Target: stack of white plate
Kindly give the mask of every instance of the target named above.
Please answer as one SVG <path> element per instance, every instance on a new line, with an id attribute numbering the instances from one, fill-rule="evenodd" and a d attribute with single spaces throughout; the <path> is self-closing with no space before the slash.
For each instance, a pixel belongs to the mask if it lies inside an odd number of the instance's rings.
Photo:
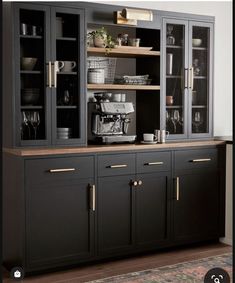
<path id="1" fill-rule="evenodd" d="M 72 137 L 72 129 L 70 128 L 57 128 L 57 139 L 68 139 Z"/>

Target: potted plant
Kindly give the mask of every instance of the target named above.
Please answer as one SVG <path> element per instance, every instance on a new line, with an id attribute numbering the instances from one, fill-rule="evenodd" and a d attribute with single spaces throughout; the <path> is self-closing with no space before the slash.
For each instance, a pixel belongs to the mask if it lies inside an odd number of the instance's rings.
<path id="1" fill-rule="evenodd" d="M 112 39 L 111 35 L 109 35 L 104 27 L 102 27 L 98 29 L 88 33 L 88 39 L 91 40 L 92 38 L 95 47 L 104 48 L 109 48 L 107 49 L 113 48 L 115 44 L 114 43 L 113 39 Z"/>

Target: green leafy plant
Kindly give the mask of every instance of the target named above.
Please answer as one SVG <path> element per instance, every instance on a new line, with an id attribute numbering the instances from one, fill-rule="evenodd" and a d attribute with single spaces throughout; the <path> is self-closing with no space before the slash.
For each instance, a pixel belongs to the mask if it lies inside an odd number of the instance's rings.
<path id="1" fill-rule="evenodd" d="M 98 29 L 90 32 L 87 34 L 87 38 L 90 40 L 94 40 L 95 38 L 99 38 L 103 40 L 104 44 L 105 49 L 106 47 L 106 52 L 109 52 L 113 47 L 114 49 L 115 43 L 112 37 L 107 31 L 104 27 L 102 27 Z"/>

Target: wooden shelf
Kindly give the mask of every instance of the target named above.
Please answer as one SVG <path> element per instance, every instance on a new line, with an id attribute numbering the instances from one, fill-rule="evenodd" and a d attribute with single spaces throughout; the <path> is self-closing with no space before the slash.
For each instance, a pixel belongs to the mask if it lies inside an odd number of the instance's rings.
<path id="1" fill-rule="evenodd" d="M 56 40 L 67 41 L 75 41 L 78 40 L 74 37 L 57 37 Z"/>
<path id="2" fill-rule="evenodd" d="M 20 38 L 27 39 L 41 39 L 44 37 L 42 36 L 38 36 L 40 35 L 35 36 L 31 35 L 20 35 Z"/>
<path id="3" fill-rule="evenodd" d="M 42 72 L 43 71 L 38 71 L 34 70 L 36 71 L 32 70 L 21 70 L 20 73 L 23 74 L 41 74 Z"/>
<path id="4" fill-rule="evenodd" d="M 138 57 L 147 56 L 145 57 L 151 56 L 149 57 L 156 56 L 160 56 L 160 51 L 144 50 L 140 49 L 139 51 L 137 48 L 133 50 L 126 48 L 128 49 L 124 49 L 114 48 L 107 52 L 107 49 L 104 48 L 90 47 L 88 48 L 87 49 L 88 55 L 115 57 Z"/>
<path id="5" fill-rule="evenodd" d="M 90 90 L 102 89 L 106 90 L 160 90 L 160 86 L 158 85 L 136 85 L 118 84 L 88 84 L 87 87 Z"/>

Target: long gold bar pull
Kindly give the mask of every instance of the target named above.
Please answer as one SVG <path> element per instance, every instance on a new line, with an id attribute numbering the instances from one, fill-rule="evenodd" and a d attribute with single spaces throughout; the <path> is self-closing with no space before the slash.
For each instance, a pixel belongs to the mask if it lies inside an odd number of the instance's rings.
<path id="1" fill-rule="evenodd" d="M 114 169 L 117 168 L 124 168 L 128 166 L 125 164 L 118 164 L 116 165 L 110 165 L 106 167 L 109 168 Z"/>
<path id="2" fill-rule="evenodd" d="M 67 172 L 71 172 L 77 170 L 74 168 L 63 168 L 59 169 L 50 169 L 48 170 L 50 174 L 51 173 L 60 173 Z"/>
<path id="3" fill-rule="evenodd" d="M 50 61 L 46 64 L 47 66 L 47 87 L 51 88 L 52 87 L 52 83 L 51 70 L 51 61 Z"/>
<path id="4" fill-rule="evenodd" d="M 90 188 L 90 209 L 93 211 L 95 211 L 96 207 L 96 194 L 95 185 L 91 185 Z"/>
<path id="5" fill-rule="evenodd" d="M 188 68 L 185 68 L 184 71 L 184 87 L 185 89 L 188 88 Z"/>
<path id="6" fill-rule="evenodd" d="M 54 68 L 53 72 L 54 76 L 54 88 L 57 88 L 57 79 L 58 65 L 58 61 L 55 61 L 54 64 Z"/>
<path id="7" fill-rule="evenodd" d="M 195 68 L 191 67 L 191 88 L 193 91 L 194 87 L 194 69 Z"/>
<path id="8" fill-rule="evenodd" d="M 191 81 L 192 83 L 191 76 L 191 72 L 192 68 L 189 68 L 188 71 L 188 78 L 187 76 L 188 82 L 188 88 L 191 89 L 192 89 Z"/>
<path id="9" fill-rule="evenodd" d="M 160 161 L 158 162 L 152 162 L 146 163 L 143 165 L 151 166 L 158 165 L 162 165 L 165 163 Z"/>
<path id="10" fill-rule="evenodd" d="M 176 200 L 179 201 L 180 199 L 180 190 L 179 181 L 179 177 L 176 177 Z"/>
<path id="11" fill-rule="evenodd" d="M 205 158 L 201 159 L 194 159 L 190 161 L 193 162 L 195 163 L 198 162 L 207 162 L 211 161 L 211 158 Z"/>

